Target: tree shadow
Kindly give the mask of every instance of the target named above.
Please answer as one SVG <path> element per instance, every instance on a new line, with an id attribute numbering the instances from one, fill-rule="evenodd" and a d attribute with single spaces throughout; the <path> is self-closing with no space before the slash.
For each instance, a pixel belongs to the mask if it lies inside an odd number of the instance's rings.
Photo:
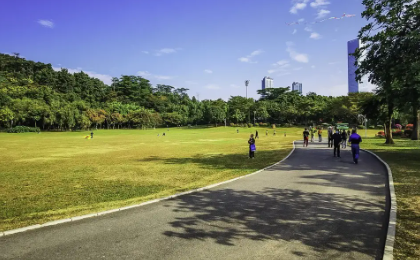
<path id="1" fill-rule="evenodd" d="M 309 247 L 313 252 L 324 255 L 325 259 L 343 254 L 358 252 L 361 258 L 372 259 L 372 258 L 381 259 L 383 248 L 381 238 L 385 235 L 382 225 L 384 218 L 383 209 L 369 201 L 350 196 L 283 189 L 267 188 L 258 193 L 249 191 L 228 189 L 222 189 L 191 194 L 187 196 L 181 196 L 175 200 L 175 212 L 189 217 L 178 217 L 170 223 L 172 229 L 164 232 L 165 236 L 191 240 L 212 240 L 216 243 L 226 246 L 234 246 L 244 240 L 261 241 L 299 242 Z M 303 252 L 299 246 L 295 247 L 296 243 L 291 243 L 289 251 L 296 256 L 305 256 L 309 252 Z"/>

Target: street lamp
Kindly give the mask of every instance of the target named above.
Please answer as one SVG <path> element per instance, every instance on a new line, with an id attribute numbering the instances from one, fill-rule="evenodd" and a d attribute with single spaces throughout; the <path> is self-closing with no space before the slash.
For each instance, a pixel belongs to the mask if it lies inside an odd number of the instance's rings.
<path id="1" fill-rule="evenodd" d="M 246 90 L 246 99 L 247 97 L 247 88 L 249 84 L 250 80 L 246 80 L 245 82 Z"/>

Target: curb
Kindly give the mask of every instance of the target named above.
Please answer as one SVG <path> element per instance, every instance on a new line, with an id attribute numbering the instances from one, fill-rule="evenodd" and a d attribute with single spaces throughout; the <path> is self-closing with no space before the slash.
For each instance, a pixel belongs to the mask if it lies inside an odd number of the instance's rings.
<path id="1" fill-rule="evenodd" d="M 197 192 L 206 190 L 225 184 L 259 173 L 265 170 L 275 166 L 283 162 L 291 156 L 296 149 L 295 145 L 295 141 L 293 141 L 293 147 L 291 151 L 285 158 L 278 162 L 270 166 L 264 168 L 255 172 L 232 179 L 218 183 L 209 185 L 204 187 L 192 190 L 179 193 L 165 197 L 148 201 L 138 204 L 115 209 L 108 210 L 96 213 L 93 213 L 54 221 L 47 222 L 43 224 L 37 224 L 29 226 L 11 230 L 0 232 L 0 237 L 10 235 L 27 231 L 60 224 L 65 223 L 72 222 L 93 217 L 101 216 L 116 212 L 135 208 L 171 199 L 185 195 Z"/>
<path id="2" fill-rule="evenodd" d="M 397 204 L 396 199 L 393 179 L 392 172 L 388 164 L 382 159 L 378 155 L 368 150 L 360 149 L 372 155 L 385 165 L 388 173 L 389 188 L 390 198 L 390 208 L 388 228 L 383 257 L 382 260 L 393 260 L 393 253 L 395 237 L 397 218 Z"/>

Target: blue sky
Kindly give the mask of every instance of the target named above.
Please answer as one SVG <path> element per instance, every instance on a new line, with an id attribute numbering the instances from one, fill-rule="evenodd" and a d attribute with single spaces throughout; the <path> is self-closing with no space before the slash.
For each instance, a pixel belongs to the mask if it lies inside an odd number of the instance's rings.
<path id="1" fill-rule="evenodd" d="M 249 79 L 248 96 L 259 98 L 255 91 L 261 88 L 261 81 L 264 76 L 273 77 L 275 87 L 291 86 L 293 81 L 303 82 L 303 93 L 311 91 L 324 95 L 347 95 L 347 41 L 356 38 L 358 31 L 366 22 L 360 15 L 363 10 L 362 0 L 169 0 L 81 1 L 14 0 L 1 2 L 2 14 L 0 18 L 0 53 L 18 52 L 27 59 L 50 63 L 56 68 L 65 67 L 72 71 L 82 70 L 109 83 L 112 76 L 128 75 L 140 75 L 151 80 L 151 84 L 166 84 L 190 89 L 190 95 L 195 96 L 199 93 L 200 100 L 222 98 L 226 100 L 232 95 L 245 95 L 244 80 Z M 285 24 L 303 19 L 308 23 L 324 18 L 343 15 L 344 13 L 357 16 L 339 20 L 329 20 L 309 26 L 304 24 L 289 26 Z"/>

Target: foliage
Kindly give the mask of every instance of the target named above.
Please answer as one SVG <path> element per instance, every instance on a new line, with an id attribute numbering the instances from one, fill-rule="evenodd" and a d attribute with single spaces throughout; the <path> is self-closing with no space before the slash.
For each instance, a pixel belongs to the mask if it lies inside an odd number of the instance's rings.
<path id="1" fill-rule="evenodd" d="M 40 132 L 40 129 L 37 127 L 18 126 L 14 126 L 16 127 L 10 128 L 7 131 L 7 133 L 18 133 L 35 132 Z"/>

